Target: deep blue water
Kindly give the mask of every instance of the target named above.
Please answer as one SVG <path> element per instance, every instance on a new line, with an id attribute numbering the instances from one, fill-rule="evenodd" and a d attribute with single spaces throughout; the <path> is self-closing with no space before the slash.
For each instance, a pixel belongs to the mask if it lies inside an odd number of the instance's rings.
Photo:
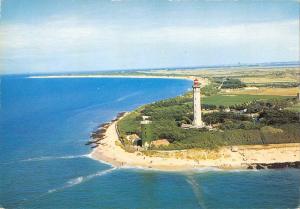
<path id="1" fill-rule="evenodd" d="M 0 207 L 9 208 L 34 208 L 41 209 L 70 208 L 74 209 L 85 208 L 171 208 L 299 208 L 300 170 L 294 169 L 254 171 L 202 171 L 190 173 L 179 173 L 150 171 L 131 169 L 116 169 L 108 165 L 90 159 L 86 156 L 91 149 L 83 144 L 89 139 L 89 134 L 98 124 L 112 119 L 119 111 L 129 111 L 143 104 L 178 95 L 190 88 L 191 82 L 182 80 L 154 79 L 118 79 L 114 78 L 54 79 L 30 79 L 20 76 L 3 76 L 1 80 L 0 139 Z"/>

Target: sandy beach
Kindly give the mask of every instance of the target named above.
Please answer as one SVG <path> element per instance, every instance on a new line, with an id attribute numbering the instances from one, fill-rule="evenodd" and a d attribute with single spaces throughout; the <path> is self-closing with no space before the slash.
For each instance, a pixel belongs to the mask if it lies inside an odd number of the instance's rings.
<path id="1" fill-rule="evenodd" d="M 152 169 L 170 171 L 183 171 L 208 168 L 229 169 L 247 169 L 250 165 L 259 163 L 262 164 L 283 163 L 300 161 L 300 143 L 282 144 L 258 145 L 247 145 L 231 147 L 223 147 L 218 150 L 212 151 L 197 149 L 174 151 L 154 151 L 149 157 L 139 151 L 132 153 L 127 152 L 117 144 L 118 138 L 116 127 L 116 122 L 113 122 L 108 128 L 105 134 L 105 138 L 102 140 L 102 144 L 96 148 L 94 148 L 90 155 L 93 159 L 103 161 L 117 167 L 133 167 L 147 169 Z"/>

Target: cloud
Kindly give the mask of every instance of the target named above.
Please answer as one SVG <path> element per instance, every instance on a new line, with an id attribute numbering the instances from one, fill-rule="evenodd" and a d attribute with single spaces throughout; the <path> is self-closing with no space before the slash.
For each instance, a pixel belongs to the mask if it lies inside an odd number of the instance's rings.
<path id="1" fill-rule="evenodd" d="M 217 45 L 222 44 L 227 45 L 234 44 L 251 42 L 252 43 L 264 42 L 269 43 L 273 43 L 277 42 L 282 43 L 289 42 L 289 44 L 295 44 L 298 38 L 299 33 L 298 28 L 298 21 L 288 21 L 286 22 L 282 22 L 260 23 L 252 24 L 238 25 L 215 27 L 171 27 L 156 29 L 152 31 L 147 31 L 139 33 L 139 36 L 144 36 L 146 41 L 147 40 L 153 41 L 152 40 L 173 42 L 190 43 L 198 43 L 215 44 Z"/>
<path id="2" fill-rule="evenodd" d="M 26 49 L 51 50 L 59 48 L 66 48 L 77 47 L 81 44 L 88 40 L 95 39 L 94 34 L 98 32 L 96 28 L 90 27 L 80 26 L 71 26 L 59 25 L 51 23 L 39 25 L 27 25 L 23 24 L 15 25 L 3 25 L 0 30 L 0 36 L 2 39 L 1 46 L 6 49 Z"/>
<path id="3" fill-rule="evenodd" d="M 172 58 L 177 60 L 184 57 L 183 61 L 196 60 L 202 57 L 202 60 L 208 60 L 212 57 L 210 62 L 216 63 L 216 54 L 223 52 L 223 60 L 233 60 L 231 61 L 239 60 L 239 54 L 243 54 L 244 57 L 251 57 L 252 60 L 260 60 L 264 58 L 271 60 L 290 60 L 297 59 L 299 52 L 299 32 L 298 28 L 299 24 L 298 20 L 244 24 L 236 25 L 211 27 L 199 26 L 182 26 L 138 28 L 134 26 L 123 26 L 107 25 L 98 22 L 80 23 L 75 19 L 63 19 L 61 20 L 49 21 L 42 24 L 1 24 L 0 29 L 0 59 L 7 63 L 13 59 L 24 59 L 29 58 L 36 62 L 39 58 L 51 60 L 54 56 L 67 57 L 71 60 L 75 60 L 80 58 L 83 62 L 94 62 L 91 56 L 97 57 L 103 65 L 110 66 L 109 62 L 115 63 L 117 59 L 120 63 L 125 62 L 127 67 L 133 63 L 137 64 L 138 59 L 144 62 L 149 62 L 153 63 L 161 61 L 164 65 L 171 65 L 166 62 L 173 63 Z M 112 64 L 117 68 L 117 64 Z M 227 58 L 224 54 L 228 54 Z M 236 56 L 234 60 L 232 56 Z"/>
<path id="4" fill-rule="evenodd" d="M 242 43 L 247 43 L 256 44 L 263 43 L 288 45 L 287 48 L 295 45 L 299 40 L 298 21 L 292 21 L 280 22 L 258 23 L 239 25 L 212 27 L 200 27 L 192 26 L 186 27 L 180 26 L 152 28 L 148 29 L 141 29 L 130 27 L 118 27 L 102 25 L 88 25 L 70 24 L 64 21 L 58 22 L 49 22 L 44 24 L 34 25 L 19 24 L 11 25 L 3 25 L 0 29 L 1 47 L 5 49 L 17 49 L 57 50 L 71 50 L 75 48 L 85 48 L 105 45 L 124 44 L 152 44 L 162 43 L 182 44 L 221 45 L 234 45 Z"/>

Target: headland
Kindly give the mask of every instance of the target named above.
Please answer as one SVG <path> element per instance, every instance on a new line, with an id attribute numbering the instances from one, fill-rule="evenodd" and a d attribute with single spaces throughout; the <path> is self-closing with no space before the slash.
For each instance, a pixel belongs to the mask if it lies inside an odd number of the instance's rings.
<path id="1" fill-rule="evenodd" d="M 258 169 L 269 168 L 300 167 L 300 158 L 299 105 L 299 82 L 295 77 L 298 69 L 285 66 L 278 68 L 257 68 L 202 70 L 168 70 L 136 71 L 125 73 L 117 73 L 113 75 L 90 75 L 86 77 L 147 78 L 191 79 L 198 78 L 201 84 L 201 100 L 202 118 L 206 126 L 201 129 L 190 129 L 193 125 L 193 115 L 192 110 L 194 97 L 192 92 L 188 92 L 184 95 L 143 106 L 122 116 L 108 124 L 102 134 L 101 142 L 94 145 L 91 155 L 94 159 L 107 162 L 115 166 L 132 167 L 173 171 L 182 171 L 207 168 L 228 169 Z M 139 148 L 136 140 L 144 138 L 149 142 L 145 148 Z M 142 122 L 149 122 L 153 125 L 148 126 L 147 136 L 143 135 Z M 81 77 L 85 75 L 47 76 L 49 78 Z M 158 144 L 162 142 L 166 144 Z"/>
<path id="2" fill-rule="evenodd" d="M 185 171 L 210 168 L 215 169 L 233 170 L 236 169 L 260 169 L 271 168 L 300 167 L 300 143 L 273 144 L 263 145 L 252 145 L 230 146 L 222 147 L 216 150 L 198 149 L 166 151 L 154 151 L 149 155 L 140 151 L 131 152 L 126 152 L 121 146 L 116 126 L 118 120 L 111 123 L 107 126 L 106 131 L 100 145 L 94 148 L 93 149 L 90 155 L 93 159 L 105 162 L 117 167 L 130 167 L 146 169 L 151 169 L 165 171 Z"/>

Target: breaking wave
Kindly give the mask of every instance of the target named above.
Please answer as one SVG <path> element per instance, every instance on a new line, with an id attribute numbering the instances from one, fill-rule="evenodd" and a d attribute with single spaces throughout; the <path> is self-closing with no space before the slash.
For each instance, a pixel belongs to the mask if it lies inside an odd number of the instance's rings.
<path id="1" fill-rule="evenodd" d="M 62 159 L 66 159 L 83 158 L 90 158 L 88 154 L 84 154 L 86 155 L 78 155 L 62 156 L 44 156 L 31 158 L 20 160 L 13 161 L 7 162 L 0 162 L 0 165 L 6 165 L 13 164 L 21 162 L 27 162 L 44 161 L 53 160 Z"/>
<path id="2" fill-rule="evenodd" d="M 205 167 L 201 168 L 196 168 L 192 171 L 194 171 L 198 173 L 213 172 L 224 171 L 224 170 L 219 168 L 213 167 Z"/>
<path id="3" fill-rule="evenodd" d="M 69 156 L 45 156 L 33 158 L 23 159 L 25 160 L 19 160 L 22 162 L 39 161 L 52 160 L 63 159 L 67 159 L 82 158 L 87 158 L 90 156 L 86 155 L 71 155 Z"/>
<path id="4" fill-rule="evenodd" d="M 65 185 L 59 188 L 55 189 L 48 190 L 48 193 L 51 193 L 59 191 L 64 189 L 69 188 L 82 183 L 90 180 L 96 177 L 105 175 L 110 173 L 116 169 L 114 166 L 113 168 L 112 168 L 102 171 L 96 172 L 98 173 L 91 174 L 87 176 L 82 176 L 74 178 L 66 182 Z"/>

